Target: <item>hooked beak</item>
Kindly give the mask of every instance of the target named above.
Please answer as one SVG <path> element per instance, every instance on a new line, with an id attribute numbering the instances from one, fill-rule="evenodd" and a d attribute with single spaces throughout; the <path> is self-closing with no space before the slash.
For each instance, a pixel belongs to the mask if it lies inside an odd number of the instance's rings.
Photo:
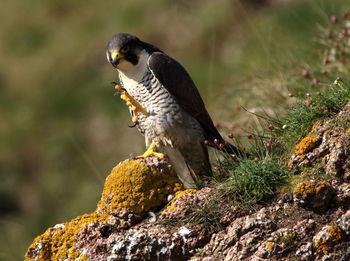
<path id="1" fill-rule="evenodd" d="M 124 56 L 118 52 L 112 52 L 110 58 L 110 62 L 114 67 L 118 67 L 117 66 L 122 58 L 124 58 Z"/>

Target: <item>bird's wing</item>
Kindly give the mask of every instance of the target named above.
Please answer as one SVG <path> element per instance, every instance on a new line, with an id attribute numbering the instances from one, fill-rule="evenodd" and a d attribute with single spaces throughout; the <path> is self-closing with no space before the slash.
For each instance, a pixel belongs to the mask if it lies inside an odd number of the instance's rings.
<path id="1" fill-rule="evenodd" d="M 205 138 L 209 140 L 218 139 L 222 140 L 221 136 L 215 127 L 206 109 L 203 101 L 193 81 L 190 76 L 180 63 L 165 54 L 161 52 L 153 52 L 148 61 L 148 65 L 151 71 L 158 80 L 169 92 L 175 99 L 181 108 L 198 121 L 201 125 L 205 133 Z"/>

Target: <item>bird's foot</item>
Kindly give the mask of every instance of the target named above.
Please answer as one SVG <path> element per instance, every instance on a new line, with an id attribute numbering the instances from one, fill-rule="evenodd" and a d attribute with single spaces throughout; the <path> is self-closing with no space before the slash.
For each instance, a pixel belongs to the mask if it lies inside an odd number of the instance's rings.
<path id="1" fill-rule="evenodd" d="M 143 115 L 148 116 L 148 112 L 129 94 L 125 89 L 120 86 L 121 85 L 116 84 L 115 87 L 115 89 L 119 92 L 121 93 L 120 98 L 126 102 L 126 105 L 130 107 L 132 112 L 132 121 L 135 123 L 139 122 L 138 121 L 138 112 L 142 113 Z"/>
<path id="2" fill-rule="evenodd" d="M 152 142 L 152 143 L 148 149 L 144 152 L 145 153 L 141 155 L 136 157 L 136 159 L 141 159 L 149 157 L 156 157 L 160 159 L 162 159 L 166 156 L 163 153 L 155 152 L 156 146 L 156 144 Z"/>

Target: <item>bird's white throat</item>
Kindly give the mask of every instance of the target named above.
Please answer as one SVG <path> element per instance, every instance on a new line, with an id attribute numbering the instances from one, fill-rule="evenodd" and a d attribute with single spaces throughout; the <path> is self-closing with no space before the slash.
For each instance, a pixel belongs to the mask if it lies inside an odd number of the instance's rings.
<path id="1" fill-rule="evenodd" d="M 121 60 L 123 61 L 118 65 L 118 71 L 120 80 L 122 81 L 125 86 L 132 85 L 139 83 L 142 79 L 145 73 L 147 72 L 148 68 L 147 62 L 150 55 L 144 50 L 142 50 L 139 55 L 139 59 L 137 64 L 135 65 L 125 60 Z"/>

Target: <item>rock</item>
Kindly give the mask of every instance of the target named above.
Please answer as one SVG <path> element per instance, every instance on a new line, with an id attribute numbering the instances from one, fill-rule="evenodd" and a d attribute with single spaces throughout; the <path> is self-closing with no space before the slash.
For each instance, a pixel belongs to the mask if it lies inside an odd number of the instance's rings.
<path id="1" fill-rule="evenodd" d="M 200 202 L 203 197 L 208 197 L 210 193 L 210 189 L 209 188 L 205 188 L 197 192 L 195 189 L 189 189 L 177 192 L 175 196 L 167 207 L 161 214 L 159 217 L 160 220 L 176 219 L 183 218 L 186 216 L 192 207 Z"/>
<path id="2" fill-rule="evenodd" d="M 313 256 L 314 256 L 313 252 L 313 247 L 312 242 L 308 242 L 303 244 L 296 250 L 295 255 L 300 258 L 300 260 L 304 261 L 313 260 Z"/>
<path id="3" fill-rule="evenodd" d="M 293 197 L 294 203 L 300 206 L 310 208 L 316 211 L 321 211 L 325 210 L 329 206 L 333 199 L 335 195 L 335 191 L 331 185 L 328 182 L 324 181 L 305 180 L 297 185 L 294 189 L 293 193 Z"/>
<path id="4" fill-rule="evenodd" d="M 289 163 L 290 166 L 295 173 L 300 172 L 302 167 L 310 167 L 320 162 L 320 159 L 325 168 L 325 174 L 336 177 L 340 177 L 348 181 L 350 180 L 350 132 L 347 126 L 344 122 L 349 122 L 350 118 L 350 111 L 346 105 L 346 108 L 333 118 L 332 119 L 316 122 L 311 129 L 311 134 L 301 140 L 296 146 L 293 154 Z"/>
<path id="5" fill-rule="evenodd" d="M 337 200 L 340 206 L 341 205 L 348 205 L 350 202 L 350 183 L 342 183 L 344 184 L 339 184 L 337 187 Z"/>
<path id="6" fill-rule="evenodd" d="M 79 242 L 79 233 L 85 230 L 91 230 L 95 233 L 87 233 L 88 237 L 83 240 L 86 242 L 91 242 L 91 240 L 97 237 L 102 237 L 99 229 L 102 225 L 111 224 L 118 224 L 119 222 L 115 220 L 107 214 L 100 215 L 95 212 L 91 214 L 85 214 L 76 218 L 69 222 L 57 225 L 49 229 L 43 234 L 37 237 L 31 245 L 26 253 L 25 260 L 88 260 L 87 251 L 79 251 L 79 247 L 75 247 Z"/>
<path id="7" fill-rule="evenodd" d="M 278 260 L 282 261 L 295 260 L 349 260 L 350 216 L 349 204 L 350 200 L 350 132 L 340 120 L 350 121 L 350 107 L 331 120 L 326 120 L 315 123 L 307 137 L 299 142 L 289 163 L 291 168 L 302 173 L 299 177 L 293 176 L 299 181 L 292 191 L 279 191 L 274 195 L 246 208 L 239 204 L 233 204 L 220 187 L 185 190 L 166 160 L 151 158 L 125 161 L 116 166 L 106 180 L 101 198 L 95 212 L 79 216 L 69 222 L 56 225 L 35 239 L 26 253 L 25 260 L 51 261 L 69 261 L 73 260 L 88 261 L 151 260 L 180 261 L 184 260 L 201 261 L 241 260 L 246 261 Z"/>
<path id="8" fill-rule="evenodd" d="M 259 241 L 268 233 L 276 229 L 276 227 L 272 220 L 269 219 L 267 214 L 265 213 L 266 209 L 263 208 L 257 213 L 236 219 L 228 226 L 226 230 L 213 235 L 209 243 L 205 246 L 203 250 L 207 256 L 221 257 L 225 260 L 234 260 L 243 259 L 249 256 L 256 251 L 259 246 Z"/>
<path id="9" fill-rule="evenodd" d="M 343 230 L 346 235 L 350 235 L 350 210 L 349 210 L 337 220 L 336 223 L 339 227 L 339 228 Z"/>
<path id="10" fill-rule="evenodd" d="M 324 227 L 314 236 L 313 240 L 313 244 L 316 250 L 316 253 L 325 255 L 329 254 L 330 248 L 332 248 L 332 246 L 343 238 L 342 231 L 339 226 L 330 226 L 328 225 Z"/>
<path id="11" fill-rule="evenodd" d="M 140 160 L 128 160 L 121 163 L 113 169 L 111 173 L 106 179 L 101 199 L 98 204 L 97 211 L 99 213 L 107 213 L 113 215 L 118 215 L 121 210 L 127 210 L 133 213 L 143 213 L 167 203 L 167 196 L 183 189 L 183 185 L 178 179 L 174 171 L 168 167 L 168 163 L 164 161 L 153 162 L 148 159 L 142 159 Z"/>
<path id="12" fill-rule="evenodd" d="M 147 211 L 157 208 L 166 204 L 168 195 L 172 194 L 182 189 L 183 186 L 172 169 L 169 167 L 169 163 L 164 160 L 160 160 L 157 158 L 148 158 L 139 160 L 126 160 L 114 168 L 106 180 L 102 194 L 102 197 L 98 204 L 97 210 L 90 214 L 84 214 L 66 223 L 60 224 L 48 229 L 45 233 L 37 237 L 30 246 L 25 256 L 26 261 L 33 260 L 105 260 L 113 251 L 117 253 L 120 249 L 124 249 L 124 257 L 130 256 L 133 250 L 134 242 L 143 243 L 150 241 L 157 241 L 143 228 L 121 232 L 133 226 L 148 216 Z M 159 243 L 155 247 L 163 245 Z"/>

